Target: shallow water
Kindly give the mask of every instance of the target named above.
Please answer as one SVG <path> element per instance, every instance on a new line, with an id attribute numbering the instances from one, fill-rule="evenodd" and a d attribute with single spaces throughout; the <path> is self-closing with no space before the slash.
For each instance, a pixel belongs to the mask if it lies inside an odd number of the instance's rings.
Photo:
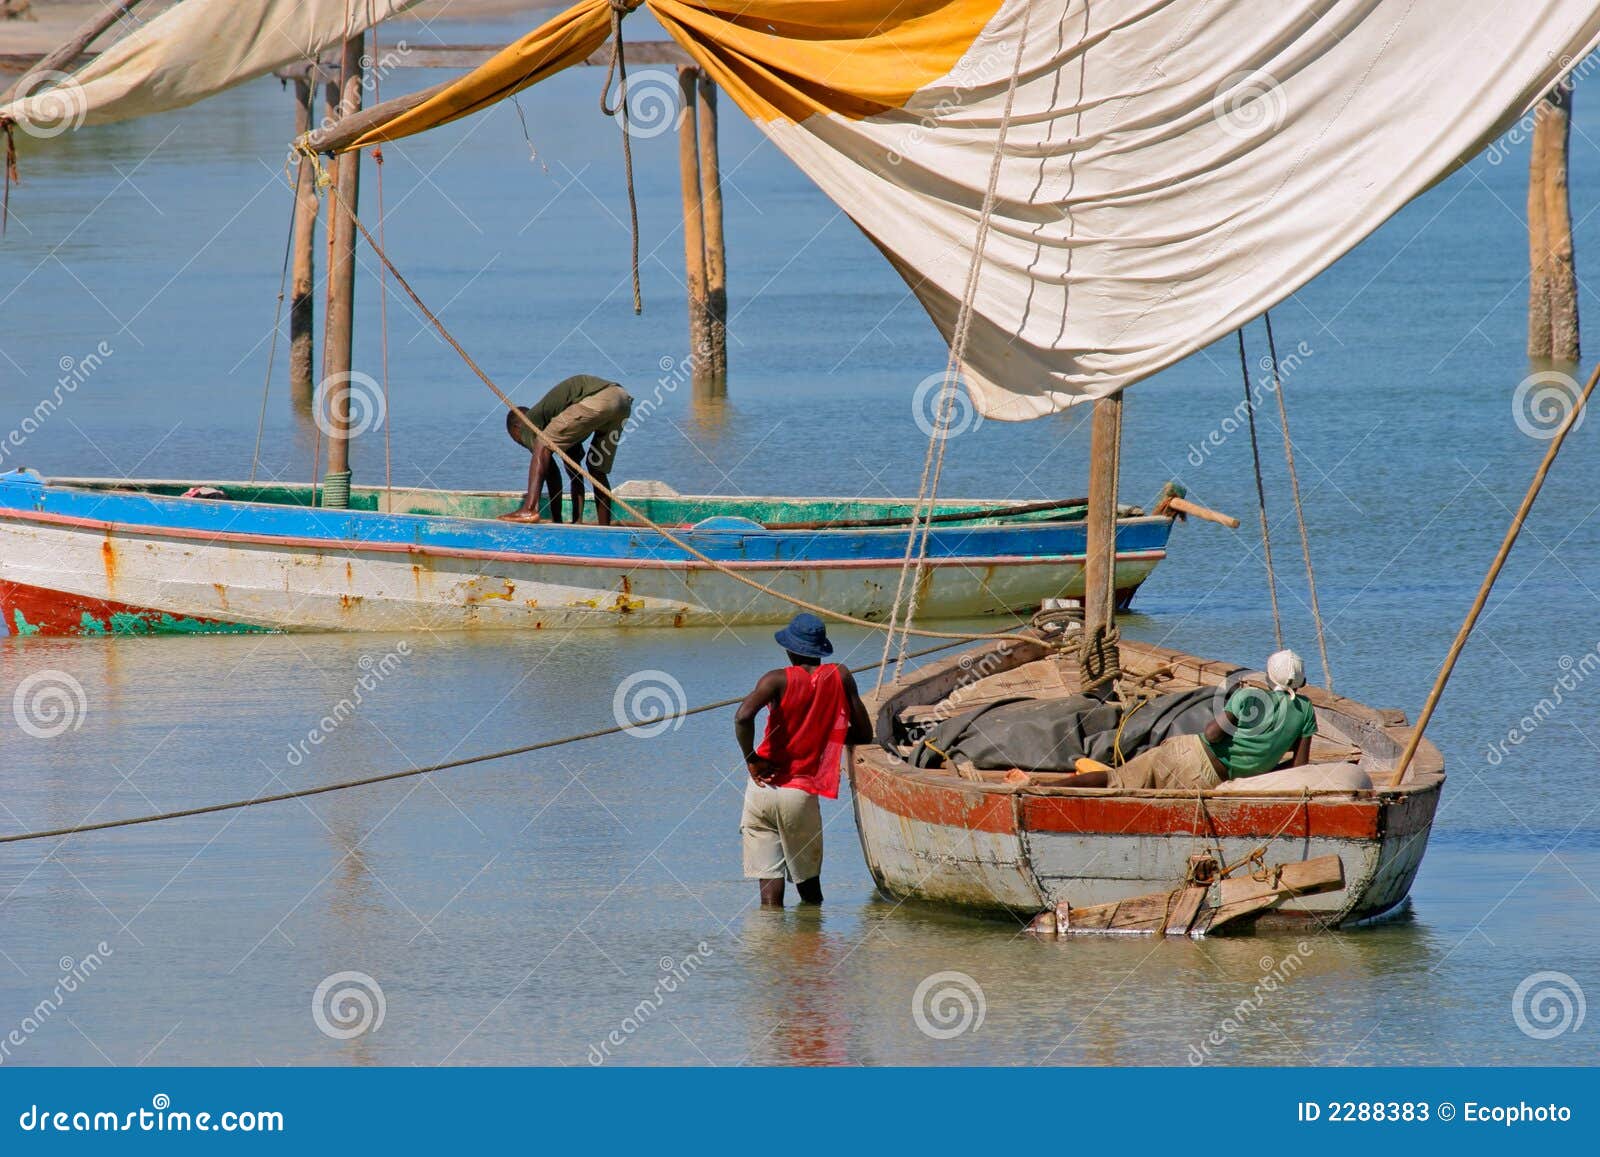
<path id="1" fill-rule="evenodd" d="M 845 800 L 829 806 L 824 908 L 761 913 L 738 868 L 741 773 L 726 714 L 701 715 L 650 739 L 621 736 L 369 789 L 147 827 L 0 848 L 0 1061 L 11 1064 L 292 1063 L 1593 1063 L 1593 1022 L 1544 1040 L 1519 1028 L 1512 996 L 1527 976 L 1553 971 L 1600 992 L 1600 827 L 1594 800 L 1599 631 L 1592 423 L 1574 434 L 1432 728 L 1451 775 L 1410 911 L 1382 926 L 1348 933 L 1200 943 L 1033 942 L 1011 924 L 969 920 L 874 898 Z M 727 400 L 695 398 L 670 367 L 685 354 L 675 147 L 671 134 L 637 144 L 646 314 L 630 315 L 619 141 L 594 108 L 598 74 L 583 71 L 523 97 L 535 160 L 511 106 L 385 150 L 386 237 L 396 260 L 495 378 L 530 400 L 559 375 L 592 369 L 662 396 L 662 410 L 624 446 L 618 472 L 698 492 L 880 494 L 914 492 L 924 444 L 908 399 L 945 356 L 921 310 L 870 245 L 730 108 L 723 118 L 734 367 Z M 1544 445 L 1513 421 L 1512 393 L 1523 378 L 1525 148 L 1500 165 L 1479 159 L 1426 196 L 1274 314 L 1281 355 L 1301 349 L 1287 387 L 1337 687 L 1369 704 L 1416 709 Z M 778 657 L 764 630 L 647 634 L 330 636 L 0 643 L 0 694 L 43 672 L 67 672 L 84 690 L 65 732 L 38 738 L 7 720 L 0 771 L 0 830 L 15 831 L 177 808 L 476 753 L 611 724 L 613 692 L 632 673 L 665 671 L 692 704 L 742 693 Z M 266 81 L 185 113 L 26 148 L 0 261 L 0 427 L 12 428 L 102 341 L 112 351 L 4 461 L 58 474 L 236 477 L 249 473 L 289 202 L 281 172 L 289 99 Z M 1247 436 L 1226 429 L 1240 391 L 1236 350 L 1225 341 L 1131 392 L 1126 410 L 1124 500 L 1145 502 L 1171 477 L 1245 527 L 1182 526 L 1124 631 L 1189 651 L 1255 664 L 1273 646 Z M 398 484 L 514 487 L 523 468 L 488 395 L 397 297 L 388 306 L 393 476 Z M 948 494 L 1021 499 L 1082 493 L 1086 422 L 1067 415 L 1024 425 L 982 424 L 951 443 Z M 1285 631 L 1319 671 L 1275 421 L 1262 418 Z M 382 1026 L 347 1040 L 327 1035 L 311 1012 L 318 983 L 343 971 L 367 974 L 383 992 Z M 1580 274 L 1593 268 L 1600 112 L 1578 99 L 1572 163 Z M 309 477 L 312 427 L 285 399 L 281 345 L 265 430 L 264 473 Z M 359 314 L 361 363 L 377 372 L 380 318 L 370 277 Z M 382 439 L 357 445 L 358 479 L 383 477 Z M 876 659 L 877 640 L 837 632 L 850 662 Z M 515 28 L 441 30 L 445 40 L 495 40 Z M 57 1001 L 52 993 L 93 954 L 99 968 Z M 386 96 L 435 77 L 402 71 L 384 81 Z"/>

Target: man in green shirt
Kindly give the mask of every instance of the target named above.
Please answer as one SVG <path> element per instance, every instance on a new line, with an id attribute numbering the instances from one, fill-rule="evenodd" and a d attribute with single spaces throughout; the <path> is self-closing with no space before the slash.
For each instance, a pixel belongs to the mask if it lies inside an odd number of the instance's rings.
<path id="1" fill-rule="evenodd" d="M 1298 691 L 1305 684 L 1304 663 L 1294 651 L 1284 650 L 1269 656 L 1266 673 L 1270 690 L 1242 685 L 1229 695 L 1223 712 L 1209 722 L 1201 735 L 1175 736 L 1118 767 L 1083 771 L 1060 781 L 1062 786 L 1201 790 L 1214 787 L 1226 779 L 1246 778 L 1276 770 L 1286 754 L 1293 750 L 1291 768 L 1308 764 L 1311 740 L 1317 729 L 1313 707 Z"/>
<path id="2" fill-rule="evenodd" d="M 619 384 L 593 375 L 576 375 L 559 382 L 533 406 L 507 411 L 507 434 L 532 454 L 526 494 L 518 508 L 499 517 L 505 521 L 540 522 L 539 495 L 549 485 L 553 521 L 561 521 L 560 472 L 549 444 L 529 430 L 529 424 L 541 430 L 548 440 L 580 463 L 596 481 L 595 502 L 598 524 L 609 527 L 613 518 L 610 498 L 601 488 L 610 489 L 609 475 L 634 399 Z M 584 476 L 569 465 L 572 522 L 581 523 L 585 497 Z M 585 438 L 592 438 L 586 454 L 581 453 Z"/>

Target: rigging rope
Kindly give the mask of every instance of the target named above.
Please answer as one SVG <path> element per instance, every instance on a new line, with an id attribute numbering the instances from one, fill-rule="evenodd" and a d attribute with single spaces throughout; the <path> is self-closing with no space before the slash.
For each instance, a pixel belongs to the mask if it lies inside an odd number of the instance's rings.
<path id="1" fill-rule="evenodd" d="M 270 388 L 282 319 L 282 310 L 285 297 L 298 212 L 298 192 L 296 189 L 292 200 L 279 289 L 277 297 L 257 429 L 249 478 L 249 482 L 254 483 L 260 464 L 260 453 L 264 432 Z"/>
<path id="2" fill-rule="evenodd" d="M 389 412 L 389 333 L 387 321 L 387 272 L 379 267 L 382 394 L 386 509 L 393 512 L 392 477 L 392 425 Z M 368 0 L 368 16 L 372 39 L 371 58 L 375 66 L 371 70 L 374 106 L 381 104 L 381 78 L 382 70 L 379 50 L 378 25 L 373 7 L 374 0 Z M 378 214 L 378 235 L 381 241 L 385 235 L 385 219 L 383 181 L 383 153 L 381 147 L 375 147 L 372 152 L 376 175 L 376 194 Z"/>
<path id="3" fill-rule="evenodd" d="M 620 111 L 622 145 L 631 234 L 631 276 L 634 314 L 642 314 L 642 300 L 639 266 L 639 231 L 637 203 L 631 149 L 631 136 L 627 98 L 627 79 L 624 43 L 622 33 L 622 18 L 636 9 L 640 0 L 610 0 L 611 34 L 612 49 L 600 98 L 600 108 L 604 115 L 615 118 Z M 608 96 L 613 75 L 618 78 L 618 100 L 615 106 L 609 105 Z"/>
<path id="4" fill-rule="evenodd" d="M 1593 372 L 1551 440 L 1493 561 L 1440 669 L 1400 759 L 1392 784 L 1396 787 L 1403 782 L 1456 663 L 1480 615 L 1555 460 L 1567 437 L 1583 415 L 1584 409 L 1600 380 L 1600 362 Z"/>
<path id="5" fill-rule="evenodd" d="M 936 500 L 948 443 L 949 425 L 975 306 L 975 299 L 997 194 L 1006 138 L 1011 124 L 1016 91 L 1025 54 L 1032 8 L 1025 9 L 1004 108 L 991 155 L 990 169 L 963 296 L 951 340 L 938 416 L 930 432 L 917 505 L 913 507 L 913 515 L 877 679 L 881 687 L 898 624 L 900 628 L 900 642 L 893 674 L 897 679 L 903 666 L 908 632 L 919 604 Z M 911 564 L 913 542 L 918 539 L 918 511 L 925 502 L 915 568 Z M 906 600 L 903 617 L 900 610 L 903 596 Z"/>
<path id="6" fill-rule="evenodd" d="M 1244 405 L 1247 414 L 1258 502 L 1258 508 L 1276 645 L 1281 651 L 1284 641 L 1271 549 L 1266 501 L 1249 371 L 1243 331 L 1241 327 L 1237 332 L 1239 355 L 1244 392 Z"/>
<path id="7" fill-rule="evenodd" d="M 282 802 L 429 774 L 622 733 L 632 728 L 657 722 L 652 718 L 473 756 L 305 788 L 216 804 L 133 817 L 31 832 L 18 833 L 0 836 L 0 844 L 15 843 L 139 825 Z M 686 709 L 670 717 L 680 719 L 732 706 L 743 701 L 744 696 L 737 696 Z M 955 646 L 957 642 L 947 642 L 914 653 L 911 658 L 926 656 Z M 853 674 L 870 670 L 873 663 L 850 669 Z"/>
<path id="8" fill-rule="evenodd" d="M 614 505 L 682 551 L 722 575 L 776 599 L 827 618 L 873 630 L 886 631 L 886 624 L 829 608 L 777 590 L 743 574 L 709 556 L 649 517 L 623 497 L 597 480 L 584 463 L 550 440 L 543 430 L 532 423 L 471 356 L 404 277 L 381 246 L 334 186 L 330 186 L 330 194 L 407 296 L 474 375 L 573 474 L 586 480 L 597 494 L 608 496 Z M 1017 634 L 937 631 L 907 627 L 904 633 L 923 638 L 980 641 L 1011 640 L 1021 642 L 1038 642 L 1034 638 Z"/>
<path id="9" fill-rule="evenodd" d="M 1331 692 L 1333 684 L 1327 649 L 1324 624 L 1320 611 L 1308 533 L 1303 508 L 1278 361 L 1270 315 L 1268 310 L 1264 316 L 1282 437 L 1307 578 L 1310 603 L 1324 678 L 1324 687 Z"/>

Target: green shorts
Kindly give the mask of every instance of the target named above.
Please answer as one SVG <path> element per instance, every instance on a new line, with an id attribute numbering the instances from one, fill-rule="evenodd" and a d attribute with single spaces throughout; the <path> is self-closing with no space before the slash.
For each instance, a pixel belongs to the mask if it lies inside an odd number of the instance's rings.
<path id="1" fill-rule="evenodd" d="M 606 474 L 611 472 L 624 427 L 631 414 L 633 399 L 621 386 L 612 385 L 569 406 L 552 419 L 544 432 L 551 442 L 574 458 L 586 437 L 591 439 L 584 465 L 591 471 Z M 513 437 L 527 449 L 534 452 L 540 442 L 525 424 L 519 422 L 512 427 Z"/>

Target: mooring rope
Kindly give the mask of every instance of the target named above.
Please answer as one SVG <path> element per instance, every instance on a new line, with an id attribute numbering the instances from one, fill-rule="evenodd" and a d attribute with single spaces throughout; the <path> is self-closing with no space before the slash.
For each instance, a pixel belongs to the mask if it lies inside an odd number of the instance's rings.
<path id="1" fill-rule="evenodd" d="M 0 844 L 23 842 L 166 821 L 287 801 L 430 774 L 623 733 L 637 727 L 651 725 L 663 718 L 681 719 L 733 706 L 743 701 L 744 695 L 712 702 L 671 714 L 468 757 L 288 791 L 220 803 L 145 815 L 38 831 L 0 835 Z M 959 640 L 920 650 L 908 658 L 922 657 L 955 647 Z M 853 675 L 870 670 L 874 663 L 849 669 Z"/>
<path id="2" fill-rule="evenodd" d="M 1246 410 L 1258 500 L 1258 510 L 1276 645 L 1281 650 L 1284 644 L 1284 639 L 1271 550 L 1268 516 L 1249 371 L 1243 329 L 1237 331 L 1239 357 L 1244 391 L 1244 405 Z"/>
<path id="3" fill-rule="evenodd" d="M 614 118 L 620 113 L 624 172 L 630 219 L 631 245 L 631 276 L 634 314 L 642 314 L 642 299 L 639 265 L 640 246 L 637 203 L 631 148 L 631 137 L 627 99 L 627 80 L 624 43 L 622 33 L 622 19 L 636 9 L 640 0 L 610 0 L 611 34 L 612 49 L 600 97 L 600 108 L 604 115 Z M 615 106 L 609 105 L 608 96 L 613 75 L 618 78 L 618 99 Z"/>
<path id="4" fill-rule="evenodd" d="M 1268 310 L 1264 317 L 1284 450 L 1307 579 L 1310 604 L 1324 677 L 1324 687 L 1330 692 L 1334 690 L 1326 642 L 1324 623 L 1320 611 L 1308 533 L 1306 524 L 1286 409 L 1286 405 L 1270 315 Z"/>
<path id="5" fill-rule="evenodd" d="M 548 438 L 543 429 L 533 424 L 478 364 L 419 295 L 334 186 L 329 186 L 330 197 L 351 219 L 357 230 L 411 301 L 469 369 L 519 421 L 575 475 L 586 480 L 596 492 L 610 498 L 614 505 L 673 545 L 720 574 L 764 594 L 820 616 L 872 630 L 887 630 L 886 624 L 832 609 L 778 590 L 749 577 L 711 557 L 655 521 L 608 486 L 600 483 L 584 464 Z M 1035 638 L 1018 634 L 938 631 L 906 627 L 903 633 L 925 638 L 976 641 L 997 641 L 1038 642 Z"/>

